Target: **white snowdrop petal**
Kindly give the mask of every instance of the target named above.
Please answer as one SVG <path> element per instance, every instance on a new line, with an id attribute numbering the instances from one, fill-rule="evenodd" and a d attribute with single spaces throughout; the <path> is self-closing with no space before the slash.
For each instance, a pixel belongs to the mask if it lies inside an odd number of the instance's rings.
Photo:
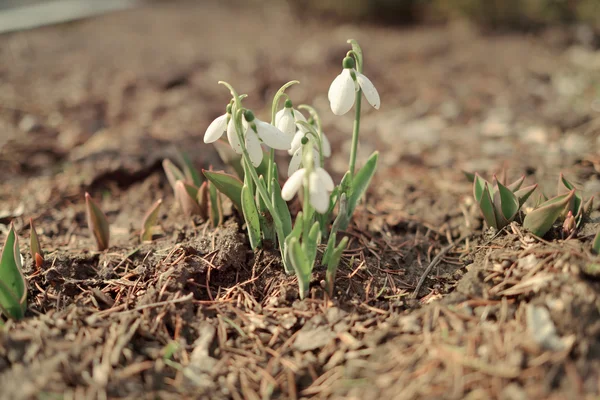
<path id="1" fill-rule="evenodd" d="M 275 116 L 275 123 L 276 127 L 278 125 L 281 118 L 286 110 L 286 108 L 285 108 L 278 111 Z"/>
<path id="2" fill-rule="evenodd" d="M 322 152 L 324 157 L 330 157 L 331 155 L 331 145 L 329 141 L 324 133 L 322 133 Z"/>
<path id="3" fill-rule="evenodd" d="M 220 116 L 213 121 L 211 123 L 208 127 L 205 133 L 204 138 L 204 143 L 212 143 L 219 139 L 227 129 L 227 114 L 225 114 Z"/>
<path id="4" fill-rule="evenodd" d="M 303 168 L 298 170 L 291 175 L 283 186 L 281 194 L 283 199 L 287 201 L 291 200 L 298 191 L 302 185 L 303 180 L 306 170 Z"/>
<path id="5" fill-rule="evenodd" d="M 356 74 L 357 80 L 368 102 L 376 109 L 380 109 L 380 97 L 377 90 L 374 86 L 372 82 L 364 75 L 357 72 Z"/>
<path id="6" fill-rule="evenodd" d="M 228 140 L 232 148 L 237 154 L 241 154 L 243 153 L 241 144 L 238 137 L 235 127 L 234 119 L 232 118 L 231 118 L 227 126 L 227 134 Z"/>
<path id="7" fill-rule="evenodd" d="M 260 142 L 255 132 L 251 129 L 249 129 L 246 134 L 246 138 L 245 143 L 252 165 L 256 168 L 261 164 L 263 157 L 263 151 Z"/>
<path id="8" fill-rule="evenodd" d="M 292 141 L 290 150 L 288 152 L 291 156 L 295 153 L 297 149 L 301 147 L 301 141 L 304 136 L 303 132 L 299 130 L 299 131 L 296 132 Z"/>
<path id="9" fill-rule="evenodd" d="M 335 185 L 331 177 L 327 171 L 325 169 L 321 168 L 317 168 L 315 171 L 319 179 L 320 185 L 323 189 L 329 191 L 333 191 Z"/>
<path id="10" fill-rule="evenodd" d="M 291 109 L 285 108 L 278 121 L 276 117 L 276 127 L 284 133 L 289 136 L 293 136 L 296 130 L 295 120 L 292 114 Z"/>
<path id="11" fill-rule="evenodd" d="M 309 198 L 310 204 L 314 207 L 316 211 L 322 214 L 328 211 L 330 199 L 329 193 L 321 186 L 319 176 L 314 172 L 309 175 Z"/>
<path id="12" fill-rule="evenodd" d="M 318 152 L 314 147 L 313 149 L 313 161 L 314 167 L 315 169 L 320 168 L 320 157 Z"/>
<path id="13" fill-rule="evenodd" d="M 264 122 L 256 119 L 256 126 L 258 135 L 263 142 L 270 147 L 274 149 L 283 150 L 289 150 L 291 147 L 291 143 L 293 138 L 291 135 L 287 135 L 274 126 Z"/>
<path id="14" fill-rule="evenodd" d="M 328 95 L 332 112 L 336 115 L 342 115 L 348 112 L 353 106 L 355 98 L 355 84 L 351 76 L 349 69 L 344 69 L 341 74 L 336 77 L 332 83 L 329 90 Z"/>
<path id="15" fill-rule="evenodd" d="M 293 109 L 293 112 L 295 121 L 302 121 L 307 122 L 307 121 L 303 114 L 298 110 L 297 109 Z"/>
<path id="16" fill-rule="evenodd" d="M 293 155 L 289 163 L 288 170 L 288 177 L 289 177 L 297 171 L 300 166 L 302 162 L 302 149 L 300 146 L 293 154 Z"/>

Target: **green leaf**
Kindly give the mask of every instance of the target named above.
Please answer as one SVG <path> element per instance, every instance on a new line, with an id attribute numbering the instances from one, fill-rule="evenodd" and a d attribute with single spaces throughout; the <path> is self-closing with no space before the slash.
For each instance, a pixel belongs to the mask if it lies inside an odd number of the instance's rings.
<path id="1" fill-rule="evenodd" d="M 275 228 L 273 220 L 270 216 L 267 205 L 261 195 L 257 185 L 255 196 L 260 221 L 261 231 L 264 239 L 275 243 L 276 237 Z M 267 188 L 264 176 L 261 175 L 259 178 L 259 183 L 263 188 Z"/>
<path id="2" fill-rule="evenodd" d="M 275 209 L 282 223 L 283 233 L 286 238 L 292 230 L 292 221 L 290 212 L 286 201 L 282 199 L 281 194 L 281 188 L 278 180 L 275 173 L 275 177 L 272 180 L 271 186 L 272 188 L 272 201 Z"/>
<path id="3" fill-rule="evenodd" d="M 348 237 L 343 237 L 338 246 L 333 249 L 331 253 L 331 258 L 327 264 L 326 277 L 326 289 L 330 299 L 333 295 L 333 288 L 336 274 L 342 254 L 346 247 L 348 242 Z"/>
<path id="4" fill-rule="evenodd" d="M 142 242 L 151 241 L 157 224 L 161 205 L 162 205 L 162 199 L 160 199 L 155 202 L 147 212 L 144 217 L 142 225 L 142 229 L 140 235 L 140 239 Z"/>
<path id="5" fill-rule="evenodd" d="M 285 237 L 284 244 L 283 254 L 284 262 L 284 266 L 286 270 L 286 273 L 290 273 L 294 270 L 293 265 L 291 259 L 291 247 L 290 243 L 293 238 L 300 239 L 303 229 L 303 224 L 304 220 L 302 210 L 297 214 L 295 223 L 292 230 L 286 238 Z"/>
<path id="6" fill-rule="evenodd" d="M 184 165 L 184 174 L 187 180 L 195 186 L 200 187 L 203 182 L 201 176 L 191 160 L 188 155 L 184 152 L 179 152 L 182 161 Z"/>
<path id="7" fill-rule="evenodd" d="M 496 220 L 495 209 L 488 186 L 487 181 L 484 185 L 481 197 L 478 203 L 483 216 L 488 226 L 493 227 L 496 229 L 500 229 L 498 222 Z"/>
<path id="8" fill-rule="evenodd" d="M 0 308 L 5 315 L 13 319 L 18 320 L 23 318 L 26 308 L 27 285 L 21 270 L 21 257 L 19 247 L 18 238 L 14 231 L 14 226 L 11 224 L 0 259 Z"/>
<path id="9" fill-rule="evenodd" d="M 525 203 L 530 196 L 536 189 L 539 185 L 535 184 L 534 185 L 528 186 L 520 189 L 514 192 L 515 196 L 518 198 L 520 207 Z"/>
<path id="10" fill-rule="evenodd" d="M 567 193 L 571 191 L 575 190 L 575 193 L 568 206 L 566 207 L 562 217 L 565 217 L 568 211 L 572 211 L 572 215 L 576 216 L 580 214 L 582 203 L 582 197 L 578 192 L 576 188 L 571 182 L 566 179 L 562 173 L 560 173 L 559 178 L 557 194 L 559 195 Z"/>
<path id="11" fill-rule="evenodd" d="M 248 186 L 244 184 L 241 194 L 242 206 L 243 214 L 247 227 L 248 234 L 251 246 L 254 251 L 261 246 L 261 239 L 260 222 L 258 212 L 253 195 Z"/>
<path id="12" fill-rule="evenodd" d="M 311 272 L 314 267 L 314 263 L 316 258 L 317 248 L 320 243 L 321 235 L 321 231 L 319 222 L 315 221 L 309 232 L 308 237 L 303 239 L 303 248 L 305 252 L 308 261 L 310 265 Z"/>
<path id="13" fill-rule="evenodd" d="M 185 174 L 176 166 L 168 159 L 164 159 L 162 163 L 163 168 L 166 176 L 170 184 L 174 191 L 176 190 L 176 185 L 177 181 L 185 181 L 186 179 Z"/>
<path id="14" fill-rule="evenodd" d="M 484 189 L 486 185 L 489 186 L 491 185 L 488 181 L 484 179 L 477 173 L 475 173 L 475 178 L 473 182 L 473 191 L 474 197 L 477 203 L 480 203 L 483 195 Z"/>
<path id="15" fill-rule="evenodd" d="M 348 217 L 351 218 L 359 200 L 363 197 L 376 170 L 379 152 L 374 152 L 369 158 L 363 167 L 357 172 L 352 181 L 348 197 Z"/>
<path id="16" fill-rule="evenodd" d="M 216 227 L 222 224 L 223 220 L 222 202 L 218 190 L 214 184 L 209 183 L 208 188 L 210 204 L 210 218 L 212 226 Z"/>
<path id="17" fill-rule="evenodd" d="M 243 182 L 233 175 L 222 172 L 203 170 L 202 171 L 205 177 L 222 193 L 230 199 L 235 207 L 242 213 L 241 193 L 243 185 Z"/>
<path id="18" fill-rule="evenodd" d="M 347 211 L 347 202 L 345 193 L 342 193 L 340 197 L 338 214 L 332 225 L 326 249 L 323 256 L 322 261 L 323 264 L 328 264 L 330 258 L 332 254 L 335 244 L 336 237 L 338 230 L 343 229 L 348 225 L 349 219 Z"/>
<path id="19" fill-rule="evenodd" d="M 568 193 L 558 196 L 557 196 L 543 203 L 537 208 L 527 214 L 523 222 L 523 227 L 531 232 L 535 235 L 541 237 L 547 233 L 566 208 L 574 195 L 575 191 L 573 190 Z"/>
<path id="20" fill-rule="evenodd" d="M 293 237 L 290 241 L 290 256 L 292 264 L 298 280 L 300 298 L 304 299 L 309 291 L 310 277 L 312 269 L 308 259 L 297 238 Z"/>
<path id="21" fill-rule="evenodd" d="M 515 192 L 520 189 L 525 179 L 525 175 L 522 175 L 521 178 L 518 179 L 512 183 L 508 185 L 507 186 L 507 187 L 511 192 Z"/>
<path id="22" fill-rule="evenodd" d="M 592 249 L 597 253 L 595 254 L 600 254 L 600 230 L 596 235 L 592 244 Z"/>
<path id="23" fill-rule="evenodd" d="M 93 234 L 96 240 L 98 249 L 100 251 L 106 250 L 109 246 L 110 233 L 109 230 L 109 224 L 105 215 L 87 192 L 85 193 L 86 205 L 86 210 L 88 226 L 90 230 Z"/>
<path id="24" fill-rule="evenodd" d="M 198 189 L 180 180 L 175 183 L 175 196 L 179 203 L 182 210 L 184 214 L 188 216 L 195 215 L 201 215 L 204 219 L 206 217 L 203 213 L 197 200 L 198 196 Z"/>
<path id="25" fill-rule="evenodd" d="M 475 174 L 464 170 L 461 170 L 461 171 L 467 180 L 471 183 L 473 183 L 475 180 Z"/>
<path id="26" fill-rule="evenodd" d="M 514 219 L 518 212 L 520 206 L 519 201 L 515 194 L 509 189 L 498 181 L 496 182 L 497 188 L 497 192 L 494 200 L 496 220 L 498 224 L 498 229 L 500 229 L 507 225 Z"/>

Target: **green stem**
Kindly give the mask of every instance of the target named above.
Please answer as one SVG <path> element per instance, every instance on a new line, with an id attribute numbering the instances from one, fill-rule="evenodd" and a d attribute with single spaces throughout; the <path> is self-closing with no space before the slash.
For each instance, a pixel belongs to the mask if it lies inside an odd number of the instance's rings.
<path id="1" fill-rule="evenodd" d="M 234 88 L 226 82 L 221 81 L 218 83 L 224 85 L 229 89 L 234 100 L 236 109 L 234 113 L 232 113 L 235 117 L 236 132 L 241 143 L 243 160 L 246 164 L 246 168 L 255 184 L 260 195 L 273 219 L 278 239 L 282 260 L 284 257 L 285 240 L 282 222 L 275 210 L 275 208 L 269 195 L 266 189 L 261 183 L 257 173 L 250 160 L 249 154 L 246 148 L 242 130 L 241 115 L 237 111 L 242 109 L 241 105 L 241 101 Z M 293 268 L 284 264 L 287 273 L 293 272 Z"/>
<path id="2" fill-rule="evenodd" d="M 354 177 L 358 143 L 360 126 L 361 110 L 362 90 L 357 90 L 355 97 L 355 117 L 354 121 L 352 139 L 352 143 L 349 163 L 350 181 Z"/>

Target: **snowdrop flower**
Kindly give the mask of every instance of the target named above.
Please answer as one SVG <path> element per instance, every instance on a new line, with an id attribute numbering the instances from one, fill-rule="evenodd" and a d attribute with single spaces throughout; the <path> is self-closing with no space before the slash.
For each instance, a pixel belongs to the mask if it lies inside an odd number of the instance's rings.
<path id="1" fill-rule="evenodd" d="M 298 170 L 301 165 L 303 165 L 302 150 L 302 139 L 305 138 L 307 133 L 306 128 L 301 127 L 292 140 L 291 149 L 287 152 L 292 156 L 288 168 L 288 177 Z M 325 135 L 322 133 L 322 140 L 321 149 L 324 157 L 329 157 L 331 154 L 331 146 Z M 320 166 L 320 159 L 318 143 L 314 137 L 312 141 L 313 145 L 313 157 L 315 168 Z"/>
<path id="2" fill-rule="evenodd" d="M 281 195 L 283 199 L 287 201 L 291 200 L 301 187 L 308 184 L 309 192 L 309 202 L 316 211 L 322 214 L 327 212 L 330 204 L 330 194 L 334 188 L 334 184 L 330 175 L 322 168 L 318 167 L 309 171 L 305 168 L 299 169 L 287 180 L 282 189 Z"/>
<path id="3" fill-rule="evenodd" d="M 231 105 L 228 105 L 226 113 L 216 118 L 208 127 L 205 133 L 204 138 L 204 143 L 212 143 L 218 140 L 227 130 L 229 124 L 234 125 L 231 116 Z"/>
<path id="4" fill-rule="evenodd" d="M 354 104 L 355 98 L 355 92 L 361 88 L 367 100 L 375 109 L 379 109 L 380 105 L 380 97 L 376 89 L 370 80 L 366 76 L 355 70 L 355 60 L 351 57 L 345 57 L 343 61 L 343 70 L 334 80 L 329 88 L 328 97 L 332 111 L 336 115 L 343 115 L 351 109 Z"/>
<path id="5" fill-rule="evenodd" d="M 282 110 L 278 111 L 275 117 L 275 126 L 283 132 L 291 136 L 296 132 L 296 121 L 302 121 L 306 122 L 306 119 L 303 114 L 299 111 L 293 108 L 291 100 L 287 99 L 285 103 L 285 106 Z"/>
<path id="6" fill-rule="evenodd" d="M 263 158 L 263 151 L 261 147 L 261 143 L 278 150 L 289 150 L 291 146 L 292 137 L 283 133 L 279 129 L 272 125 L 258 119 L 254 115 L 251 111 L 247 110 L 244 114 L 243 120 L 249 125 L 245 129 L 245 146 L 248 152 L 252 164 L 255 168 L 259 166 Z M 228 126 L 227 132 L 229 141 L 232 147 L 238 154 L 242 154 L 242 148 L 235 130 L 235 126 L 231 131 Z"/>

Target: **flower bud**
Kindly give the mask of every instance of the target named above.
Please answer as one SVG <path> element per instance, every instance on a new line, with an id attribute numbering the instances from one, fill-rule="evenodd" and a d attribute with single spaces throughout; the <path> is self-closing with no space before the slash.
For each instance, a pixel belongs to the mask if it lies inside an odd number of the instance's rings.
<path id="1" fill-rule="evenodd" d="M 244 117 L 245 119 L 248 123 L 252 122 L 255 118 L 255 117 L 252 111 L 248 110 L 247 109 L 244 113 Z"/>
<path id="2" fill-rule="evenodd" d="M 348 69 L 354 69 L 355 67 L 355 60 L 351 57 L 345 57 L 343 60 L 343 68 Z"/>

